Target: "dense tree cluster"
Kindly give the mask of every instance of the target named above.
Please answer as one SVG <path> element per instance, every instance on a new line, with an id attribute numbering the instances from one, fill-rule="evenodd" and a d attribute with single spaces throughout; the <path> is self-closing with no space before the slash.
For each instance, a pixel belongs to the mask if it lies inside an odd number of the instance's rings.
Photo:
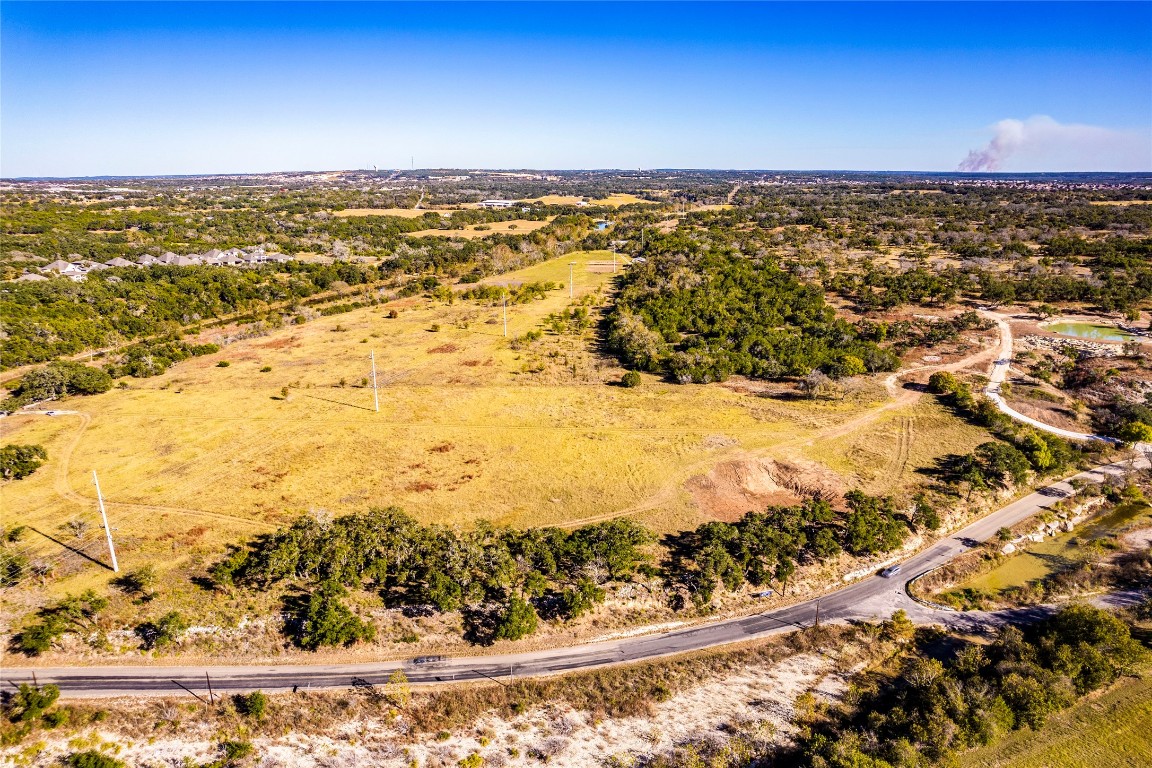
<path id="1" fill-rule="evenodd" d="M 56 361 L 44 367 L 33 370 L 24 375 L 10 391 L 10 395 L 3 404 L 4 410 L 11 410 L 31 403 L 55 399 L 70 395 L 92 395 L 108 391 L 112 385 L 112 379 L 108 372 L 101 369 L 69 361 Z"/>
<path id="2" fill-rule="evenodd" d="M 779 757 L 775 764 L 811 768 L 906 768 L 954 764 L 956 755 L 966 749 L 991 743 L 1010 730 L 1042 728 L 1048 716 L 1072 704 L 1078 697 L 1108 685 L 1147 656 L 1147 652 L 1132 636 L 1129 626 L 1110 613 L 1085 605 L 1072 605 L 1030 628 L 1005 627 L 992 644 L 961 643 L 943 659 L 934 649 L 936 637 L 925 637 L 902 654 L 895 674 L 867 673 L 858 677 L 851 696 L 825 713 L 814 712 L 802 718 L 800 735 L 793 750 Z"/>
<path id="3" fill-rule="evenodd" d="M 9 444 L 0 448 L 0 477 L 6 480 L 22 479 L 33 473 L 47 460 L 48 456 L 46 449 L 40 445 L 31 445 Z"/>
<path id="4" fill-rule="evenodd" d="M 889 497 L 872 497 L 854 490 L 846 496 L 848 511 L 842 516 L 826 501 L 812 500 L 794 507 L 773 507 L 762 513 L 750 513 L 736 523 L 711 522 L 664 539 L 666 554 L 660 570 L 651 567 L 646 546 L 654 542 L 652 534 L 624 517 L 567 531 L 556 528 L 511 529 L 482 524 L 468 532 L 420 524 L 395 507 L 329 520 L 309 516 L 233 551 L 210 570 L 217 584 L 266 590 L 280 584 L 302 587 L 304 591 L 287 595 L 290 635 L 304 648 L 344 644 L 371 637 L 373 631 L 344 604 L 348 588 L 373 590 L 389 605 L 464 611 L 470 637 L 483 642 L 521 637 L 535 630 L 537 617 L 569 620 L 590 610 L 605 598 L 604 584 L 662 573 L 674 606 L 708 604 L 720 584 L 734 591 L 746 582 L 759 586 L 775 580 L 785 587 L 798 567 L 845 551 L 863 556 L 890 551 L 901 546 L 910 528 L 939 526 L 938 517 L 922 503 L 901 514 Z"/>
<path id="5" fill-rule="evenodd" d="M 616 306 L 610 317 L 609 340 L 628 366 L 650 371 L 665 371 L 679 382 L 721 381 L 733 374 L 767 378 L 804 375 L 818 368 L 834 378 L 897 368 L 897 356 L 864 339 L 851 324 L 839 318 L 825 302 L 821 286 L 799 280 L 769 257 L 750 258 L 734 254 L 730 248 L 709 247 L 680 234 L 650 239 L 642 252 L 645 262 L 632 265 L 621 280 Z"/>
<path id="6" fill-rule="evenodd" d="M 776 580 L 786 591 L 789 579 L 800 565 L 821 561 L 844 550 L 854 555 L 863 556 L 892 551 L 902 545 L 910 529 L 939 526 L 938 518 L 926 516 L 918 503 L 910 514 L 899 514 L 891 497 L 873 497 L 858 491 L 850 491 L 845 498 L 848 509 L 846 514 L 838 512 L 825 500 L 811 499 L 792 507 L 771 507 L 763 512 L 750 512 L 734 523 L 710 521 L 692 530 L 666 536 L 667 557 L 663 567 L 665 578 L 679 603 L 687 599 L 699 607 L 711 602 L 718 586 L 736 590 L 746 583 L 759 587 Z"/>
<path id="7" fill-rule="evenodd" d="M 91 274 L 83 281 L 56 280 L 6 284 L 0 294 L 0 316 L 9 335 L 0 351 L 0 366 L 7 368 L 39 362 L 149 336 L 171 332 L 192 323 L 282 302 L 312 296 L 338 281 L 354 286 L 380 278 L 377 268 L 344 263 L 330 265 L 290 263 L 253 269 L 153 266 L 143 269 L 110 269 Z"/>
<path id="8" fill-rule="evenodd" d="M 967 484 L 969 497 L 974 492 L 998 488 L 1003 489 L 1023 485 L 1031 475 L 1044 476 L 1060 474 L 1077 461 L 1082 453 L 1096 449 L 1094 445 L 1076 445 L 1056 435 L 1018 424 L 1000 411 L 990 399 L 976 396 L 967 383 L 948 372 L 938 371 L 929 378 L 929 390 L 939 395 L 964 417 L 988 429 L 1000 440 L 983 443 L 972 453 L 960 456 L 945 457 L 941 468 L 944 479 L 956 485 Z"/>
<path id="9" fill-rule="evenodd" d="M 515 626 L 525 625 L 515 599 L 532 598 L 542 606 L 554 606 L 575 616 L 604 595 L 597 584 L 628 579 L 648 560 L 641 548 L 652 540 L 649 533 L 624 518 L 565 531 L 554 527 L 519 530 L 482 524 L 472 531 L 462 533 L 440 526 L 424 526 L 393 507 L 325 522 L 306 516 L 291 526 L 238 549 L 211 570 L 218 583 L 266 588 L 284 581 L 318 585 L 296 613 L 301 617 L 294 630 L 305 648 L 329 642 L 348 642 L 362 636 L 361 628 L 339 604 L 344 586 L 377 590 L 389 605 L 430 606 L 443 611 L 488 604 L 500 604 Z"/>

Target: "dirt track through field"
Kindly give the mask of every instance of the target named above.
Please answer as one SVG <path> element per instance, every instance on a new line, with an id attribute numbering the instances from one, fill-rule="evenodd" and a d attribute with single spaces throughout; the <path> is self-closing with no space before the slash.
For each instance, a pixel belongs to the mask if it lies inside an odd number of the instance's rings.
<path id="1" fill-rule="evenodd" d="M 833 439 L 853 433 L 875 422 L 889 411 L 914 405 L 924 393 L 920 390 L 898 386 L 900 379 L 915 373 L 942 371 L 954 372 L 971 367 L 986 359 L 994 359 L 998 351 L 996 346 L 979 351 L 960 360 L 947 364 L 918 366 L 895 372 L 885 379 L 885 386 L 893 400 L 848 421 L 822 429 L 811 435 L 794 438 L 780 443 L 764 453 L 774 454 L 779 450 Z M 746 452 L 737 449 L 711 456 L 684 469 L 654 494 L 637 504 L 621 510 L 566 522 L 562 527 L 571 528 L 624 516 L 630 516 L 652 511 L 675 501 L 686 481 L 693 476 L 710 470 L 717 465 Z M 915 437 L 913 417 L 904 417 L 898 440 L 899 446 L 892 470 L 892 486 L 907 466 Z"/>
<path id="2" fill-rule="evenodd" d="M 84 508 L 92 508 L 96 503 L 95 495 L 85 496 L 75 491 L 71 485 L 69 477 L 72 454 L 91 423 L 91 415 L 79 411 L 52 418 L 65 418 L 72 415 L 81 417 L 81 426 L 66 447 L 62 450 L 54 479 L 54 489 L 58 496 Z M 270 524 L 258 520 L 202 510 L 162 505 L 114 501 L 105 499 L 105 503 L 109 510 L 124 508 L 146 512 L 163 512 L 202 517 L 267 529 L 273 528 Z"/>
<path id="3" fill-rule="evenodd" d="M 888 412 L 915 404 L 922 395 L 922 391 L 899 386 L 899 380 L 911 374 L 940 370 L 955 371 L 970 367 L 986 358 L 995 356 L 997 348 L 989 348 L 950 364 L 917 366 L 893 373 L 885 379 L 885 386 L 891 397 L 890 401 L 845 422 L 824 427 L 811 434 L 784 441 L 763 453 L 767 456 L 779 456 L 778 451 L 802 445 L 809 446 L 853 433 L 875 422 Z M 683 490 L 684 483 L 692 477 L 708 472 L 720 463 L 749 458 L 747 450 L 734 448 L 715 453 L 682 469 L 654 494 L 631 506 L 610 512 L 568 521 L 562 527 L 576 527 L 617 517 L 641 514 L 675 503 Z M 111 512 L 153 513 L 157 512 L 212 519 L 257 529 L 272 529 L 273 525 L 256 519 L 197 509 L 139 502 L 105 500 Z M 59 497 L 85 508 L 94 508 L 96 494 L 84 495 L 72 488 L 69 478 L 72 456 L 91 423 L 91 415 L 81 412 L 71 412 L 82 420 L 75 435 L 62 452 L 54 480 L 54 490 Z M 913 417 L 905 416 L 900 419 L 897 437 L 897 449 L 885 471 L 893 485 L 906 468 L 915 434 Z M 256 419 L 277 422 L 257 454 L 244 450 L 244 458 L 265 457 L 297 438 L 294 430 L 280 419 Z M 540 429 L 533 425 L 482 424 L 430 425 L 396 423 L 392 425 L 409 429 L 422 427 L 474 429 Z M 547 429 L 620 432 L 643 431 L 678 433 L 676 428 L 654 429 L 623 427 L 551 426 Z M 219 425 L 212 434 L 223 435 L 229 422 L 254 420 L 243 416 L 184 417 L 167 415 L 160 419 L 194 419 L 215 422 Z M 224 454 L 217 450 L 212 461 L 219 465 L 226 465 L 229 458 L 240 458 L 238 443 Z M 178 463 L 174 467 L 192 471 L 203 458 L 197 456 Z M 201 481 L 195 476 L 177 487 L 181 490 L 191 489 Z M 342 417 L 330 418 L 324 421 L 342 421 Z"/>

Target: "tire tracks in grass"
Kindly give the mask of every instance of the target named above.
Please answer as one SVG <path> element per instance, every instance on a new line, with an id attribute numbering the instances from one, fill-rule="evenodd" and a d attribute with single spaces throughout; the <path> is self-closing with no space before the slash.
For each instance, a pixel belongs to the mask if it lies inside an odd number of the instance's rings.
<path id="1" fill-rule="evenodd" d="M 818 430 L 812 434 L 795 437 L 777 444 L 753 455 L 778 456 L 780 451 L 801 446 L 813 446 L 819 441 L 831 440 L 851 434 L 875 422 L 890 411 L 914 405 L 925 392 L 899 387 L 898 380 L 915 373 L 943 371 L 954 372 L 968 368 L 987 358 L 994 358 L 1000 349 L 994 345 L 952 363 L 915 366 L 892 373 L 883 382 L 892 400 L 850 420 Z M 692 476 L 739 455 L 748 455 L 748 451 L 740 449 L 712 455 L 677 472 L 674 479 L 666 483 L 646 499 L 629 507 L 565 522 L 558 527 L 572 528 L 625 516 L 631 516 L 651 511 L 675 501 L 684 482 Z M 910 460 L 912 443 L 914 439 L 914 417 L 905 417 L 908 423 L 901 425 L 895 462 L 898 470 L 892 482 L 905 471 Z"/>
<path id="2" fill-rule="evenodd" d="M 61 452 L 53 482 L 53 489 L 58 496 L 79 506 L 89 507 L 96 503 L 96 495 L 86 496 L 77 492 L 72 486 L 69 478 L 72 455 L 79 444 L 92 421 L 92 416 L 84 412 L 77 411 L 73 413 L 56 417 L 63 418 L 73 415 L 81 417 L 81 425 L 72 439 Z M 163 505 L 112 501 L 105 499 L 105 505 L 111 509 L 126 508 L 145 512 L 150 511 L 171 513 L 211 519 L 258 528 L 271 529 L 275 527 L 271 524 L 254 519 L 203 510 Z"/>

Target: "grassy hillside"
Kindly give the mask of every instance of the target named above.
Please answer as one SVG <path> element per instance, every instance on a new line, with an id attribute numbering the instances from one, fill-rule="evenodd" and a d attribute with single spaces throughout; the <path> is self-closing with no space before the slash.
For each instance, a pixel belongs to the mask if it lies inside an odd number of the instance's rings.
<path id="1" fill-rule="evenodd" d="M 1152 765 L 1152 735 L 1148 732 L 1152 719 L 1152 675 L 1137 679 L 1126 678 L 1098 696 L 1090 697 L 1066 711 L 1051 717 L 1041 731 L 1018 731 L 988 747 L 968 753 L 959 761 L 964 768 L 1053 768 L 1135 768 Z"/>
<path id="2" fill-rule="evenodd" d="M 521 338 L 572 303 L 567 293 L 571 262 L 575 260 L 575 298 L 592 303 L 611 285 L 610 254 L 585 251 L 502 276 L 498 281 L 551 281 L 564 286 L 508 310 L 510 339 L 504 338 L 500 305 L 415 298 L 329 317 L 224 345 L 219 353 L 186 361 L 159 377 L 125 380 L 129 388 L 57 404 L 83 413 L 52 417 L 20 415 L 3 420 L 4 442 L 43 443 L 51 459 L 36 475 L 0 488 L 8 523 L 34 527 L 22 545 L 61 566 L 60 590 L 96 584 L 105 574 L 66 547 L 103 554 L 91 472 L 97 470 L 120 546 L 120 562 L 127 569 L 153 560 L 165 566 L 192 556 L 215 556 L 225 544 L 314 509 L 342 514 L 395 503 L 423 521 L 466 526 L 479 519 L 519 526 L 566 525 L 629 513 L 661 532 L 693 526 L 716 512 L 701 508 L 685 483 L 727 462 L 738 476 L 725 494 L 726 514 L 741 514 L 762 502 L 745 494 L 745 469 L 752 456 L 831 466 L 839 486 L 895 493 L 916 480 L 914 470 L 944 453 L 968 451 L 985 437 L 925 399 L 887 410 L 873 424 L 868 414 L 889 398 L 879 382 L 863 384 L 841 400 L 813 400 L 761 396 L 718 385 L 673 385 L 648 376 L 638 389 L 615 386 L 624 370 L 595 352 L 595 334 L 546 334 L 532 342 Z M 374 350 L 381 387 L 378 414 L 365 381 Z M 871 451 L 887 452 L 898 446 L 891 470 L 878 475 Z M 61 528 L 75 518 L 89 524 L 80 538 Z"/>

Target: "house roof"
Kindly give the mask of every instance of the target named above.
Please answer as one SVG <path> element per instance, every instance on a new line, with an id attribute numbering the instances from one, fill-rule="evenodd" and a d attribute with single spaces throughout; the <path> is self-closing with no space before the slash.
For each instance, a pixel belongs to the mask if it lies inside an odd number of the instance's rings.
<path id="1" fill-rule="evenodd" d="M 18 281 L 30 282 L 34 281 L 45 281 L 49 279 L 46 276 L 34 273 L 26 273 L 15 279 Z"/>

